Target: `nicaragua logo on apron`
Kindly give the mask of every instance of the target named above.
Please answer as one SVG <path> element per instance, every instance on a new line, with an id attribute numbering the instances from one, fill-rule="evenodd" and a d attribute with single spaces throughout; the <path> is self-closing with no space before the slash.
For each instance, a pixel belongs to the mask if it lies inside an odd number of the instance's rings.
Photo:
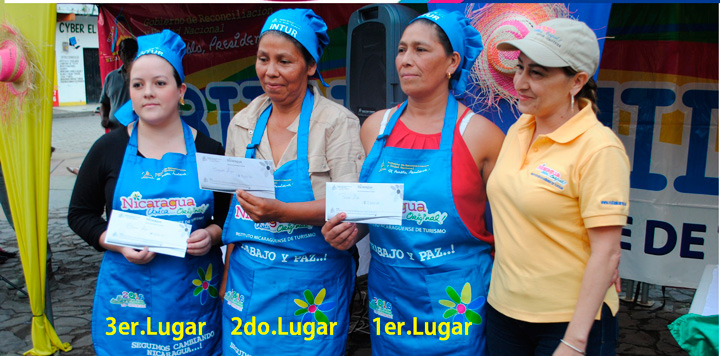
<path id="1" fill-rule="evenodd" d="M 415 221 L 418 225 L 422 225 L 425 222 L 433 222 L 442 225 L 447 217 L 449 213 L 438 211 L 431 213 L 429 211 L 428 204 L 424 201 L 403 201 L 402 219 L 406 220 Z"/>
<path id="2" fill-rule="evenodd" d="M 204 214 L 210 205 L 208 203 L 197 206 L 195 199 L 192 197 L 177 197 L 165 198 L 143 199 L 142 195 L 139 191 L 135 191 L 128 196 L 120 196 L 120 209 L 124 211 L 127 210 L 145 210 L 146 216 L 159 216 L 184 215 L 189 218 L 195 214 Z"/>
<path id="3" fill-rule="evenodd" d="M 269 222 L 264 223 L 255 223 L 253 227 L 257 230 L 267 231 L 273 233 L 285 233 L 292 234 L 296 230 L 301 229 L 305 229 L 312 230 L 313 226 L 309 225 L 289 223 Z M 234 218 L 238 220 L 252 220 L 249 215 L 245 212 L 239 204 L 235 205 Z"/>

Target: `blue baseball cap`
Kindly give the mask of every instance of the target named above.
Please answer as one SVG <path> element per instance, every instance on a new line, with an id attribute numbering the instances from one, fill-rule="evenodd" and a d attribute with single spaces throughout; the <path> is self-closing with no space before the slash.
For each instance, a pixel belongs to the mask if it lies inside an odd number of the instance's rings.
<path id="1" fill-rule="evenodd" d="M 138 51 L 135 59 L 144 55 L 153 54 L 161 57 L 169 62 L 178 73 L 183 83 L 185 79 L 182 63 L 182 59 L 186 52 L 186 45 L 180 36 L 172 31 L 166 29 L 161 32 L 149 35 L 141 36 L 137 37 L 138 47 Z"/>
<path id="2" fill-rule="evenodd" d="M 323 19 L 316 14 L 310 9 L 283 9 L 275 12 L 268 17 L 261 30 L 261 35 L 268 31 L 278 31 L 286 34 L 298 41 L 309 53 L 318 65 L 316 73 L 323 86 L 328 87 L 320 74 L 319 65 L 319 60 L 322 55 L 324 49 L 329 42 L 329 38 L 327 34 L 327 26 Z"/>
<path id="3" fill-rule="evenodd" d="M 453 94 L 456 98 L 463 98 L 467 88 L 467 84 L 473 65 L 483 48 L 480 33 L 471 25 L 469 20 L 464 15 L 457 11 L 450 12 L 440 9 L 438 9 L 421 15 L 412 20 L 411 23 L 419 19 L 426 19 L 438 25 L 444 32 L 447 36 L 451 44 L 453 51 L 458 52 L 461 59 L 461 63 L 453 74 L 450 83 Z"/>

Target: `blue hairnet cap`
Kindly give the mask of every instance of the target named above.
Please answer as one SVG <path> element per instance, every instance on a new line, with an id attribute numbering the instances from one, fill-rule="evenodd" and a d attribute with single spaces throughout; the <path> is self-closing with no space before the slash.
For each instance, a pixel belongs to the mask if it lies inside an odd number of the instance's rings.
<path id="1" fill-rule="evenodd" d="M 183 83 L 185 79 L 182 63 L 182 59 L 186 52 L 186 47 L 185 43 L 180 36 L 172 31 L 166 29 L 161 32 L 149 35 L 141 36 L 137 37 L 138 49 L 136 59 L 144 55 L 152 54 L 160 56 L 169 62 L 178 73 Z"/>
<path id="2" fill-rule="evenodd" d="M 182 63 L 182 59 L 186 52 L 186 45 L 179 35 L 166 29 L 161 32 L 137 37 L 138 47 L 138 51 L 135 59 L 144 55 L 153 54 L 161 57 L 169 62 L 177 72 L 183 83 L 185 79 Z M 133 111 L 131 99 L 114 112 L 115 117 L 122 125 L 127 126 L 132 122 L 138 120 L 138 115 Z"/>
<path id="3" fill-rule="evenodd" d="M 476 59 L 479 55 L 483 48 L 480 33 L 471 25 L 469 20 L 464 15 L 457 11 L 450 12 L 440 9 L 420 15 L 411 22 L 421 19 L 426 19 L 438 25 L 444 32 L 447 36 L 451 44 L 453 51 L 458 52 L 462 61 L 450 80 L 451 89 L 455 98 L 462 98 L 465 94 L 470 73 Z"/>
<path id="4" fill-rule="evenodd" d="M 318 65 L 324 49 L 329 42 L 329 38 L 327 34 L 327 26 L 323 19 L 316 14 L 310 9 L 283 9 L 275 12 L 268 17 L 261 31 L 261 35 L 267 31 L 278 31 L 286 34 L 298 41 L 309 53 Z M 321 75 L 318 66 L 316 73 L 322 84 L 326 87 L 328 87 Z"/>

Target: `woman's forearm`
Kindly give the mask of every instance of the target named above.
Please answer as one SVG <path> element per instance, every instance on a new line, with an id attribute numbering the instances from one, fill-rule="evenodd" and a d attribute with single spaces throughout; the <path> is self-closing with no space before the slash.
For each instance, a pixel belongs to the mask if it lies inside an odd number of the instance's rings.
<path id="1" fill-rule="evenodd" d="M 323 199 L 305 202 L 289 203 L 284 203 L 284 205 L 279 222 L 321 226 L 325 224 L 325 199 Z"/>
<path id="2" fill-rule="evenodd" d="M 612 282 L 613 276 L 619 264 L 621 251 L 620 246 L 620 237 L 621 227 L 617 226 L 593 228 L 588 230 L 591 244 L 591 254 L 585 269 L 578 298 L 573 317 L 570 322 L 563 339 L 569 343 L 585 351 L 590 330 L 601 307 L 609 286 Z"/>

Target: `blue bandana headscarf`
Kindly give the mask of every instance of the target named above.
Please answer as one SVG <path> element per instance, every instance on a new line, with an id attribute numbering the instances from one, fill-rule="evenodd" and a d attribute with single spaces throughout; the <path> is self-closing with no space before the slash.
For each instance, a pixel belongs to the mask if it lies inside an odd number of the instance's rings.
<path id="1" fill-rule="evenodd" d="M 149 35 L 141 36 L 137 37 L 138 47 L 138 51 L 135 59 L 145 55 L 151 54 L 156 55 L 168 61 L 178 73 L 182 83 L 185 79 L 182 63 L 182 59 L 186 52 L 186 46 L 180 35 L 166 29 L 161 32 Z M 132 101 L 130 100 L 120 107 L 114 114 L 115 118 L 122 124 L 126 126 L 139 118 L 132 108 Z"/>
<path id="2" fill-rule="evenodd" d="M 268 17 L 261 31 L 261 35 L 267 31 L 278 31 L 286 34 L 298 41 L 309 53 L 318 65 L 316 73 L 323 86 L 328 87 L 320 74 L 319 67 L 319 60 L 325 47 L 329 42 L 329 38 L 327 34 L 327 26 L 323 19 L 316 14 L 310 9 L 283 9 L 275 12 Z"/>
<path id="3" fill-rule="evenodd" d="M 438 25 L 444 32 L 447 36 L 451 44 L 453 51 L 458 52 L 461 58 L 461 62 L 450 81 L 451 90 L 454 96 L 459 99 L 464 97 L 467 87 L 468 80 L 473 66 L 476 59 L 479 55 L 483 48 L 480 33 L 471 25 L 469 20 L 459 12 L 455 11 L 451 12 L 439 9 L 419 16 L 410 22 L 420 19 L 426 19 Z"/>

